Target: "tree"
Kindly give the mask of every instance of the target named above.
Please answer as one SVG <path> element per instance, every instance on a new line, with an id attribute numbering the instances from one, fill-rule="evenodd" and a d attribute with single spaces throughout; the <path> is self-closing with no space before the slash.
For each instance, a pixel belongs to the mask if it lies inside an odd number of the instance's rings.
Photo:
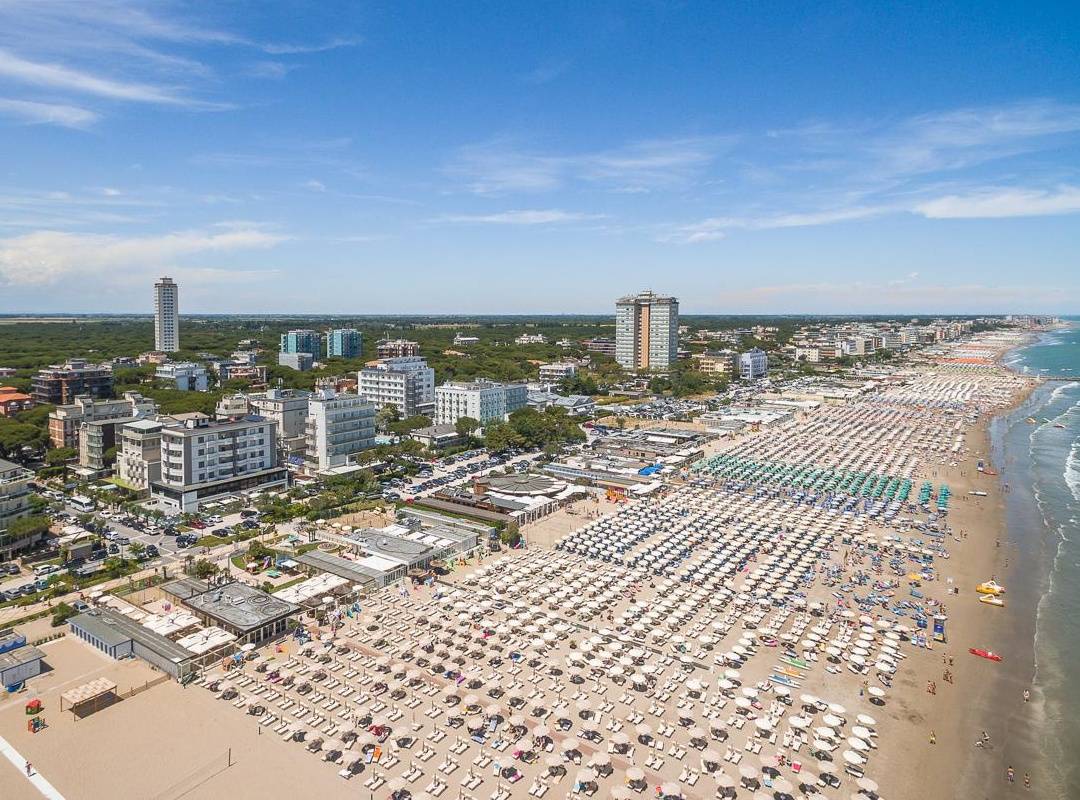
<path id="1" fill-rule="evenodd" d="M 13 457 L 17 457 L 25 446 L 33 450 L 38 450 L 46 445 L 48 441 L 48 432 L 45 428 L 0 416 L 0 454 Z"/>
<path id="2" fill-rule="evenodd" d="M 215 564 L 205 559 L 200 559 L 195 562 L 193 569 L 195 577 L 202 579 L 208 578 L 218 574 L 220 568 Z"/>
<path id="3" fill-rule="evenodd" d="M 480 427 L 479 421 L 471 417 L 466 416 L 458 419 L 455 423 L 455 430 L 458 435 L 465 438 L 471 438 Z"/>
<path id="4" fill-rule="evenodd" d="M 390 425 L 400 420 L 400 413 L 397 407 L 390 404 L 386 404 L 376 414 L 376 423 L 378 428 L 383 431 L 389 430 Z"/>
<path id="5" fill-rule="evenodd" d="M 17 519 L 8 524 L 6 534 L 13 540 L 40 535 L 48 532 L 50 525 L 50 521 L 48 517 L 44 516 L 29 516 Z"/>
<path id="6" fill-rule="evenodd" d="M 66 603 L 61 602 L 53 610 L 53 614 L 51 622 L 51 627 L 59 627 L 65 624 L 68 619 L 78 613 L 75 608 Z"/>
<path id="7" fill-rule="evenodd" d="M 136 540 L 129 545 L 129 549 L 132 555 L 137 559 L 141 560 L 141 559 L 146 549 L 145 543 Z"/>
<path id="8" fill-rule="evenodd" d="M 78 457 L 78 451 L 74 448 L 63 447 L 51 449 L 46 452 L 45 459 L 45 463 L 49 466 L 55 466 L 62 465 Z"/>
<path id="9" fill-rule="evenodd" d="M 116 463 L 117 457 L 117 448 L 114 446 L 106 449 L 103 455 L 103 461 L 106 466 L 110 466 Z"/>
<path id="10" fill-rule="evenodd" d="M 491 422 L 485 428 L 484 442 L 487 448 L 493 452 L 500 452 L 511 449 L 524 446 L 525 442 L 524 438 L 518 433 L 506 422 Z"/>

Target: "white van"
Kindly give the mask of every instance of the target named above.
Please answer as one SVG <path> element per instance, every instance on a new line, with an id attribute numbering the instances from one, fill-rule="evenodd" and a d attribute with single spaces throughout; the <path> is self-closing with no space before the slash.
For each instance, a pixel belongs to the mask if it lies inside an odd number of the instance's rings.
<path id="1" fill-rule="evenodd" d="M 43 564 L 35 567 L 34 572 L 37 577 L 40 577 L 51 574 L 60 570 L 59 566 L 51 564 Z"/>

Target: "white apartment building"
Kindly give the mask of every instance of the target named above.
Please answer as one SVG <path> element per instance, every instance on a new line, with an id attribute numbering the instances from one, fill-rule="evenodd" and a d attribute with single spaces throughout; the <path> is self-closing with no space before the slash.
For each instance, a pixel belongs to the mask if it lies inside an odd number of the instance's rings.
<path id="1" fill-rule="evenodd" d="M 179 348 L 179 330 L 178 287 L 170 277 L 163 277 L 154 285 L 155 333 L 155 350 L 161 352 L 176 352 Z"/>
<path id="2" fill-rule="evenodd" d="M 616 360 L 625 369 L 634 371 L 649 370 L 668 370 L 675 364 L 678 354 L 679 307 L 677 298 L 657 295 L 649 290 L 639 294 L 620 298 L 616 303 Z"/>
<path id="3" fill-rule="evenodd" d="M 272 389 L 262 393 L 248 395 L 248 402 L 254 414 L 275 422 L 280 448 L 287 458 L 302 457 L 306 447 L 306 421 L 312 392 L 306 390 L 286 389 Z"/>
<path id="4" fill-rule="evenodd" d="M 435 373 L 423 357 L 415 356 L 385 358 L 358 372 L 358 395 L 379 410 L 388 405 L 396 407 L 403 418 L 432 413 L 435 401 Z"/>
<path id="5" fill-rule="evenodd" d="M 519 345 L 542 344 L 546 343 L 546 336 L 543 334 L 522 334 L 515 339 L 515 343 Z"/>
<path id="6" fill-rule="evenodd" d="M 169 362 L 158 366 L 155 371 L 155 379 L 171 384 L 179 391 L 191 391 L 206 392 L 209 388 L 209 378 L 207 368 L 192 362 Z"/>
<path id="7" fill-rule="evenodd" d="M 276 443 L 276 426 L 272 421 L 253 416 L 235 421 L 215 421 L 202 413 L 188 413 L 162 419 L 160 447 L 161 470 L 159 479 L 150 483 L 151 494 L 162 499 L 182 512 L 196 511 L 202 503 L 221 496 L 258 488 L 267 488 L 288 485 L 288 472 L 279 461 Z"/>
<path id="8" fill-rule="evenodd" d="M 740 354 L 738 362 L 740 379 L 744 380 L 755 380 L 766 377 L 768 372 L 768 361 L 767 354 L 762 350 L 758 348 L 754 348 Z"/>
<path id="9" fill-rule="evenodd" d="M 305 467 L 309 472 L 318 473 L 352 463 L 357 454 L 375 445 L 375 421 L 376 407 L 359 396 L 352 394 L 337 394 L 331 389 L 320 389 L 309 398 L 308 414 L 305 423 Z"/>
<path id="10" fill-rule="evenodd" d="M 542 382 L 557 382 L 565 378 L 576 376 L 577 369 L 577 365 L 571 362 L 557 362 L 555 363 L 544 364 L 539 367 L 539 380 Z"/>
<path id="11" fill-rule="evenodd" d="M 435 425 L 455 424 L 458 419 L 465 417 L 475 419 L 482 425 L 494 420 L 504 420 L 510 413 L 527 405 L 528 392 L 526 384 L 506 384 L 488 381 L 474 381 L 470 383 L 462 382 L 449 382 L 435 389 Z"/>
<path id="12" fill-rule="evenodd" d="M 120 480 L 133 487 L 147 490 L 152 482 L 160 480 L 161 468 L 161 430 L 164 423 L 155 419 L 139 419 L 119 426 L 117 430 L 117 474 Z"/>

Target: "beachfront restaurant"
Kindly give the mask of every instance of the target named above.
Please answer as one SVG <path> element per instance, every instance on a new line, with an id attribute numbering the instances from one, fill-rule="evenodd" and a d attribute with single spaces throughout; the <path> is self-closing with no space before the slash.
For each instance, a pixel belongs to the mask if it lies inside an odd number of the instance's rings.
<path id="1" fill-rule="evenodd" d="M 183 578 L 164 585 L 162 589 L 165 594 L 174 598 L 193 613 L 205 625 L 220 628 L 236 637 L 236 644 L 259 643 L 286 633 L 290 619 L 295 617 L 301 610 L 299 606 L 268 594 L 257 588 L 238 582 L 215 585 L 193 578 Z"/>

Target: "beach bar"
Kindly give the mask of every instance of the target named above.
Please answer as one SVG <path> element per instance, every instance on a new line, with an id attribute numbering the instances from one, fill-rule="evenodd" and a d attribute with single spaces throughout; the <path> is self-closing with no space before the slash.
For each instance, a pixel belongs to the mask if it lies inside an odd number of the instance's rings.
<path id="1" fill-rule="evenodd" d="M 118 684 L 105 678 L 99 678 L 66 691 L 61 694 L 60 710 L 63 711 L 65 702 L 73 714 L 73 718 L 77 719 L 84 709 L 86 713 L 92 713 L 108 701 L 109 695 L 114 695 Z"/>

